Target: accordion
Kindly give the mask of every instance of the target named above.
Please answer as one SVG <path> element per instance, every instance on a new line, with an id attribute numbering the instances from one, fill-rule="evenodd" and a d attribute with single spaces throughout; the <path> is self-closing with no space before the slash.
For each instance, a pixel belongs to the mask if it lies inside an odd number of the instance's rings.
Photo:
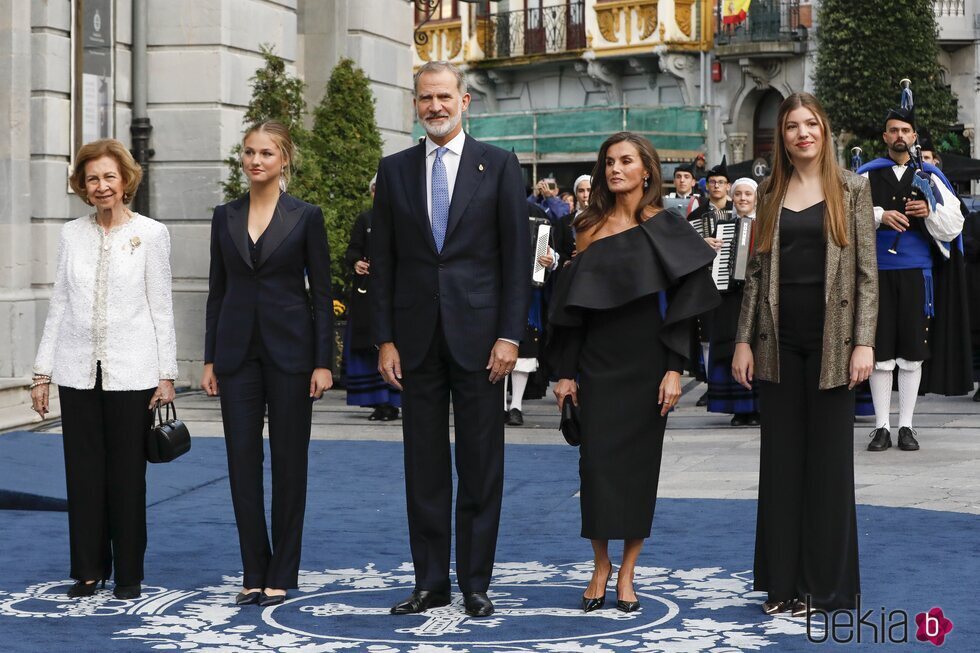
<path id="1" fill-rule="evenodd" d="M 538 262 L 539 257 L 546 255 L 550 246 L 551 238 L 551 223 L 546 219 L 533 217 L 529 217 L 529 221 L 532 257 L 532 270 L 531 281 L 533 286 L 539 287 L 544 285 L 546 270 L 547 269 Z"/>
<path id="2" fill-rule="evenodd" d="M 711 275 L 719 292 L 734 289 L 734 282 L 744 281 L 748 262 L 752 250 L 753 232 L 753 219 L 746 217 L 723 220 L 716 223 L 714 237 L 722 241 L 722 248 L 717 254 L 712 264 Z"/>

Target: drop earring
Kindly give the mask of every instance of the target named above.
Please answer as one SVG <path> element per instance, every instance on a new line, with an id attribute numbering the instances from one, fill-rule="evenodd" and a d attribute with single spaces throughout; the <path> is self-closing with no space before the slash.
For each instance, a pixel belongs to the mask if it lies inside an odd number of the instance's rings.
<path id="1" fill-rule="evenodd" d="M 644 177 L 643 186 L 644 189 L 647 189 L 649 186 L 649 179 L 648 177 Z"/>

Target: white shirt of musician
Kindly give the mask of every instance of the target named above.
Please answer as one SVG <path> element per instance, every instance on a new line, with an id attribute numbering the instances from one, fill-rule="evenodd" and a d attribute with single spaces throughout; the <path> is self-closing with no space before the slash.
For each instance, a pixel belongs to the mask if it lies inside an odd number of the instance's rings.
<path id="1" fill-rule="evenodd" d="M 465 132 L 461 130 L 446 146 L 449 150 L 441 157 L 446 170 L 447 176 L 448 196 L 451 203 L 463 149 L 466 138 Z M 427 213 L 431 226 L 432 194 L 432 171 L 436 155 L 436 151 L 440 146 L 433 142 L 427 135 L 425 141 L 426 154 L 425 158 L 426 172 L 426 201 Z"/>
<path id="2" fill-rule="evenodd" d="M 931 211 L 925 223 L 928 232 L 938 242 L 947 243 L 951 242 L 962 232 L 964 220 L 960 210 L 960 204 L 958 198 L 951 192 L 937 175 L 931 174 L 932 179 L 942 198 L 943 204 L 937 204 L 936 209 Z M 880 226 L 884 209 L 874 205 L 873 209 L 876 227 Z M 905 173 L 907 166 L 896 164 L 891 168 L 899 181 Z M 944 248 L 940 247 L 940 251 L 948 257 Z M 869 173 L 865 172 L 861 175 L 868 179 Z"/>

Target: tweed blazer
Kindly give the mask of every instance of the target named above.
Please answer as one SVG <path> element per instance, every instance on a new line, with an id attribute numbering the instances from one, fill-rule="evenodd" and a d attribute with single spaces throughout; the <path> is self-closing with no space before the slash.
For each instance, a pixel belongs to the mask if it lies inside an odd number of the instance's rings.
<path id="1" fill-rule="evenodd" d="M 878 308 L 878 283 L 875 224 L 869 183 L 867 179 L 842 169 L 841 182 L 843 186 L 849 244 L 841 249 L 828 237 L 826 245 L 825 290 L 825 315 L 819 388 L 828 389 L 850 383 L 849 364 L 854 345 L 874 346 Z M 736 341 L 751 344 L 754 356 L 754 378 L 779 383 L 779 294 L 780 288 L 779 225 L 778 214 L 770 253 L 754 253 L 748 265 Z M 765 181 L 759 190 L 760 201 L 768 185 Z"/>

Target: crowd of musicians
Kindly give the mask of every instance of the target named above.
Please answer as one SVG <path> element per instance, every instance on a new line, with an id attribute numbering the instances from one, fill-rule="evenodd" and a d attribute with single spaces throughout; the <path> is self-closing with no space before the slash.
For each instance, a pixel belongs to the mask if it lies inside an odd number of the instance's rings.
<path id="1" fill-rule="evenodd" d="M 374 208 L 357 219 L 345 260 L 354 280 L 343 357 L 349 404 L 372 408 L 369 420 L 402 420 L 408 532 L 415 582 L 412 592 L 389 609 L 396 616 L 451 605 L 451 558 L 466 614 L 478 618 L 495 613 L 490 590 L 504 488 L 504 426 L 523 423 L 523 398 L 543 395 L 549 386 L 578 435 L 582 535 L 591 545 L 595 565 L 580 602 L 585 613 L 601 609 L 615 569 L 616 609 L 628 613 L 641 609 L 632 578 L 644 543 L 651 533 L 667 419 L 682 395 L 681 375 L 685 370 L 708 383 L 702 403 L 737 426 L 759 425 L 762 442 L 753 586 L 768 593 L 766 614 L 854 608 L 860 591 L 853 465 L 854 418 L 869 398 L 876 419 L 868 450 L 898 449 L 918 450 L 913 411 L 919 393 L 963 395 L 973 391 L 969 327 L 977 328 L 977 241 L 953 188 L 922 150 L 909 88 L 881 124 L 887 155 L 849 171 L 837 164 L 829 118 L 814 95 L 799 92 L 783 100 L 776 118 L 771 176 L 762 182 L 730 176 L 724 159 L 708 169 L 701 160 L 675 167 L 669 196 L 655 143 L 637 133 L 619 132 L 604 139 L 591 171 L 583 171 L 565 196 L 554 178 L 539 179 L 527 196 L 517 156 L 467 135 L 460 120 L 470 101 L 463 72 L 447 62 L 428 62 L 415 73 L 413 107 L 427 135 L 416 145 L 383 159 L 371 184 Z M 268 120 L 248 128 L 240 145 L 248 194 L 214 209 L 201 388 L 220 401 L 243 574 L 235 605 L 275 606 L 298 588 L 313 402 L 334 385 L 333 286 L 322 210 L 286 193 L 296 152 L 287 127 Z M 70 185 L 94 212 L 63 227 L 55 285 L 31 384 L 33 407 L 44 418 L 52 382 L 60 386 L 69 510 L 71 598 L 91 597 L 113 575 L 119 600 L 141 597 L 146 536 L 144 433 L 155 407 L 173 401 L 177 367 L 167 227 L 127 208 L 139 186 L 142 172 L 122 143 L 106 138 L 81 148 Z M 265 419 L 271 452 L 271 530 L 266 519 L 263 468 Z M 609 540 L 624 541 L 618 568 L 610 559 Z M 898 418 L 891 421 L 892 387 L 898 389 Z"/>

